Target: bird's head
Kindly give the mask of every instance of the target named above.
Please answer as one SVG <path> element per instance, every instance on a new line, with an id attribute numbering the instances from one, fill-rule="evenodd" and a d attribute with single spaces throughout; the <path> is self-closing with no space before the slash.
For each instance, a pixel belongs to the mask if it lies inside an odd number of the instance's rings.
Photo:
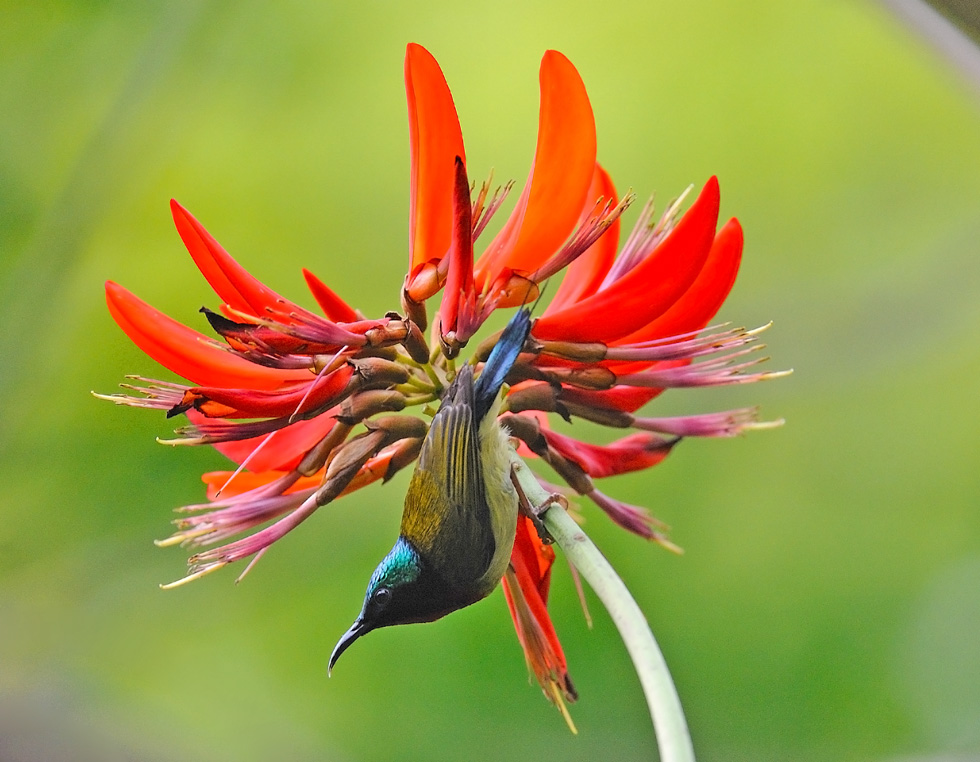
<path id="1" fill-rule="evenodd" d="M 328 673 L 345 650 L 358 638 L 374 629 L 393 625 L 432 621 L 456 609 L 448 586 L 423 558 L 413 544 L 402 536 L 379 564 L 369 582 L 361 612 L 354 623 L 336 644 L 329 661 Z"/>

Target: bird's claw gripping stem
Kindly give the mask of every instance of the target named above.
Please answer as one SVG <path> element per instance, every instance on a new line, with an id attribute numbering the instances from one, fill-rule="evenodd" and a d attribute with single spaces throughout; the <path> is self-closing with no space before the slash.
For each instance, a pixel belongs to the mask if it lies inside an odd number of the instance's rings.
<path id="1" fill-rule="evenodd" d="M 558 503 L 563 509 L 568 510 L 568 502 L 564 495 L 556 492 L 551 493 L 540 503 L 536 505 L 532 504 L 521 487 L 516 472 L 516 466 L 511 467 L 511 479 L 518 496 L 518 506 L 521 513 L 531 520 L 534 525 L 540 540 L 543 544 L 550 545 L 554 543 L 554 539 L 545 526 L 542 518 L 553 503 Z"/>

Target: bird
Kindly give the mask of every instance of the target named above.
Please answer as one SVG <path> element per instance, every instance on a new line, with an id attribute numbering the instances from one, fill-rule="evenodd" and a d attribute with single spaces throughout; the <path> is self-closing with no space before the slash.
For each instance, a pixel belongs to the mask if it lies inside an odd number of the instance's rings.
<path id="1" fill-rule="evenodd" d="M 329 659 L 328 676 L 343 652 L 367 632 L 386 626 L 433 621 L 480 600 L 492 592 L 508 568 L 515 537 L 519 507 L 517 491 L 511 480 L 509 433 L 497 420 L 500 391 L 531 330 L 531 308 L 524 306 L 512 316 L 477 377 L 471 364 L 464 365 L 449 385 L 421 446 L 419 457 L 406 494 L 398 539 L 377 567 L 369 581 L 360 614 L 337 643 Z"/>

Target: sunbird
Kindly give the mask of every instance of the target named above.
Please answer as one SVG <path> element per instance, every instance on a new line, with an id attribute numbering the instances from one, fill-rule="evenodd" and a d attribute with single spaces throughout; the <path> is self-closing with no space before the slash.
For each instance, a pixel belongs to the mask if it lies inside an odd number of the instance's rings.
<path id="1" fill-rule="evenodd" d="M 531 309 L 523 306 L 510 320 L 477 379 L 472 365 L 464 365 L 450 384 L 431 423 L 406 494 L 399 537 L 370 578 L 360 615 L 335 646 L 329 661 L 328 673 L 345 650 L 358 638 L 375 629 L 393 625 L 432 621 L 484 598 L 497 586 L 508 566 L 515 538 L 519 499 L 511 478 L 509 434 L 497 421 L 499 391 L 523 347 L 531 329 Z"/>

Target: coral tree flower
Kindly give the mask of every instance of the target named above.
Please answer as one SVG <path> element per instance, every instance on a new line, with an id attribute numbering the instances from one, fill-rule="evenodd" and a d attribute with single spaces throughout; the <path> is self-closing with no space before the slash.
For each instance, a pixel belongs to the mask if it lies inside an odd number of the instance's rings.
<path id="1" fill-rule="evenodd" d="M 581 77 L 564 55 L 550 50 L 541 61 L 538 139 L 530 175 L 509 217 L 478 257 L 474 246 L 511 189 L 470 185 L 457 111 L 438 63 L 423 47 L 411 44 L 405 59 L 411 151 L 409 262 L 401 298 L 403 313 L 368 320 L 308 270 L 303 274 L 321 313 L 312 312 L 280 296 L 248 274 L 185 208 L 172 201 L 171 209 L 180 238 L 220 300 L 220 311 L 201 310 L 217 338 L 210 338 L 162 314 L 116 283 L 106 283 L 106 299 L 113 319 L 144 352 L 187 383 L 133 377 L 126 394 L 106 396 L 117 403 L 160 410 L 188 419 L 168 445 L 212 445 L 238 466 L 236 470 L 204 474 L 207 502 L 177 508 L 176 532 L 158 544 L 194 547 L 186 577 L 165 587 L 177 586 L 233 563 L 248 560 L 242 577 L 271 545 L 325 504 L 376 481 L 386 481 L 416 459 L 433 408 L 455 373 L 455 359 L 495 310 L 534 301 L 550 276 L 565 273 L 511 373 L 502 418 L 524 453 L 548 463 L 576 494 L 587 497 L 624 528 L 674 550 L 662 525 L 645 510 L 599 492 L 594 480 L 657 465 L 688 436 L 729 437 L 762 426 L 752 408 L 681 417 L 645 417 L 637 411 L 667 388 L 741 384 L 781 375 L 756 370 L 757 331 L 708 326 L 734 284 L 744 241 L 736 219 L 719 226 L 719 186 L 711 177 L 684 213 L 682 196 L 657 219 L 649 203 L 620 248 L 620 218 L 633 196 L 618 197 L 609 174 L 596 162 L 595 120 Z M 529 666 L 549 699 L 560 707 L 576 698 L 563 652 L 546 608 L 554 554 L 522 518 L 503 589 Z M 609 444 L 590 444 L 551 429 L 549 414 L 635 431 Z M 476 347 L 470 362 L 484 362 L 498 337 L 492 335 Z M 441 293 L 427 342 L 428 300 Z"/>

